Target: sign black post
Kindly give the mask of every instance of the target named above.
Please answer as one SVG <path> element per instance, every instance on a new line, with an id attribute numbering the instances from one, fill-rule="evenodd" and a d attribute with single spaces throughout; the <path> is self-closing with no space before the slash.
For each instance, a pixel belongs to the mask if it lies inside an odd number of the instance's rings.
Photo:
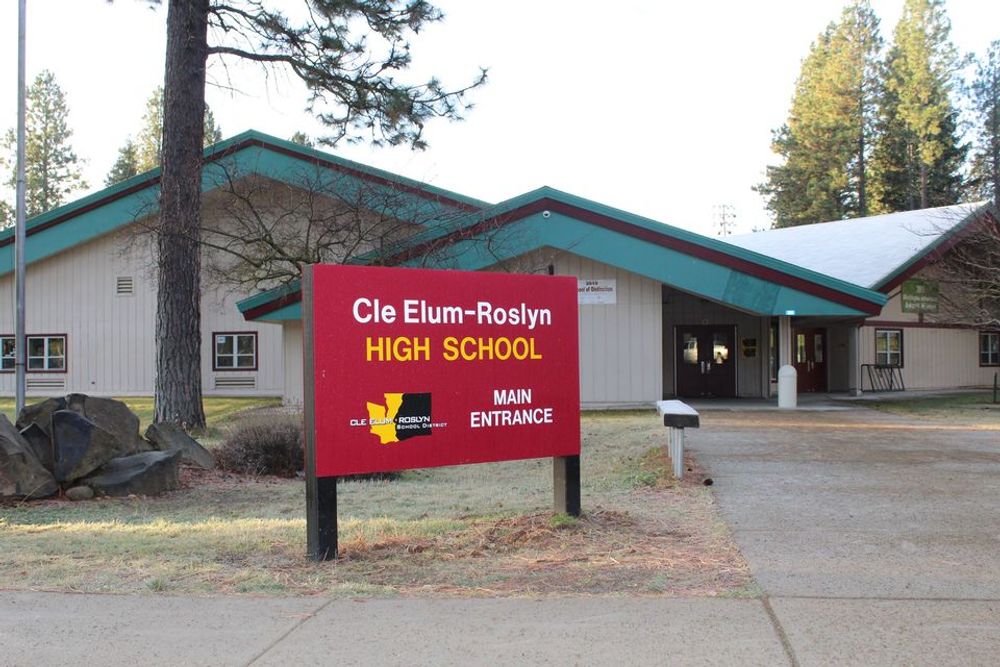
<path id="1" fill-rule="evenodd" d="M 554 511 L 576 517 L 581 516 L 580 463 L 579 455 L 563 457 L 553 457 Z"/>
<path id="2" fill-rule="evenodd" d="M 315 412 L 315 392 L 313 380 L 314 354 L 313 325 L 313 278 L 311 266 L 306 266 L 303 275 L 303 296 L 302 309 L 303 313 L 304 373 L 304 426 L 306 481 L 307 554 L 310 559 L 319 561 L 335 559 L 338 554 L 336 477 L 317 477 L 316 471 Z"/>
<path id="3" fill-rule="evenodd" d="M 310 559 L 320 561 L 337 559 L 338 554 L 338 537 L 336 477 L 313 478 L 307 479 L 307 551 Z"/>

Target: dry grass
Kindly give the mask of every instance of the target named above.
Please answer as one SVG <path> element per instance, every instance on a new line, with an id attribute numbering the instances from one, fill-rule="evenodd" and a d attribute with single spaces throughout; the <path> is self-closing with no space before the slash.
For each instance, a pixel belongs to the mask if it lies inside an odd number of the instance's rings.
<path id="1" fill-rule="evenodd" d="M 395 481 L 341 482 L 339 492 L 341 560 L 316 564 L 305 559 L 304 485 L 301 481 L 184 470 L 184 490 L 156 498 L 106 499 L 77 504 L 60 499 L 0 506 L 0 589 L 217 594 L 311 594 L 344 595 L 442 594 L 470 596 L 571 594 L 706 595 L 747 595 L 757 590 L 697 468 L 679 485 L 669 478 L 661 446 L 664 433 L 654 413 L 586 415 L 583 419 L 583 518 L 551 515 L 551 461 L 536 460 L 414 471 Z"/>
<path id="2" fill-rule="evenodd" d="M 994 403 L 992 391 L 983 392 L 976 392 L 949 394 L 936 396 L 896 397 L 890 400 L 866 401 L 861 404 L 883 412 L 920 420 L 944 421 L 967 426 L 992 427 L 1000 427 L 1000 403 Z"/>

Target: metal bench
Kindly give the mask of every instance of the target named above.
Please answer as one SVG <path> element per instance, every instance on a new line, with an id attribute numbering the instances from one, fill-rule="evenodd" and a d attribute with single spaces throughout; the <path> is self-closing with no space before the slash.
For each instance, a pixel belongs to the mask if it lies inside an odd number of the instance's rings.
<path id="1" fill-rule="evenodd" d="M 676 479 L 682 479 L 684 470 L 684 428 L 699 428 L 699 413 L 683 402 L 678 400 L 663 400 L 656 403 L 658 414 L 663 417 L 664 426 L 668 427 L 668 453 L 673 465 L 673 472 Z"/>

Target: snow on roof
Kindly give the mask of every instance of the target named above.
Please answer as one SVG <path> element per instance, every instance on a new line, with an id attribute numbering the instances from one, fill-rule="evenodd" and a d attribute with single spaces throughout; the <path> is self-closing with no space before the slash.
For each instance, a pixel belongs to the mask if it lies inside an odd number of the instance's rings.
<path id="1" fill-rule="evenodd" d="M 987 202 L 972 203 L 799 226 L 726 237 L 728 243 L 865 287 L 875 288 L 911 260 L 926 253 L 943 236 L 959 225 Z"/>

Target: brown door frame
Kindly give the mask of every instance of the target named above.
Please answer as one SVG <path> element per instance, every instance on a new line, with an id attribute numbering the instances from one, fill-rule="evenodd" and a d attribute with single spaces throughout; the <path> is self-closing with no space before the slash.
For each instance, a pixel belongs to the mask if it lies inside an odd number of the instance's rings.
<path id="1" fill-rule="evenodd" d="M 792 341 L 793 345 L 791 359 L 799 375 L 810 379 L 809 389 L 803 389 L 804 383 L 800 380 L 798 384 L 798 392 L 828 392 L 829 382 L 828 350 L 829 336 L 827 327 L 792 327 Z M 801 334 L 806 335 L 805 356 L 805 362 L 797 362 L 797 337 Z M 816 334 L 821 334 L 822 361 L 815 361 L 815 338 Z M 809 364 L 808 376 L 798 369 L 803 363 Z"/>
<path id="2" fill-rule="evenodd" d="M 674 374 L 673 372 L 674 396 L 701 397 L 734 398 L 738 395 L 738 381 L 739 375 L 738 360 L 739 356 L 737 336 L 737 324 L 685 324 L 674 325 L 673 338 Z M 698 362 L 711 364 L 714 347 L 713 334 L 722 332 L 729 336 L 729 354 L 725 364 L 727 371 L 731 376 L 731 384 L 726 392 L 713 395 L 708 380 L 704 381 L 705 386 L 700 393 L 681 391 L 681 373 L 684 352 L 680 335 L 684 330 L 695 334 L 698 340 L 699 357 Z M 704 344 L 703 337 L 708 340 L 708 345 Z M 704 359 L 706 349 L 708 358 Z M 686 384 L 685 389 L 692 389 Z"/>

